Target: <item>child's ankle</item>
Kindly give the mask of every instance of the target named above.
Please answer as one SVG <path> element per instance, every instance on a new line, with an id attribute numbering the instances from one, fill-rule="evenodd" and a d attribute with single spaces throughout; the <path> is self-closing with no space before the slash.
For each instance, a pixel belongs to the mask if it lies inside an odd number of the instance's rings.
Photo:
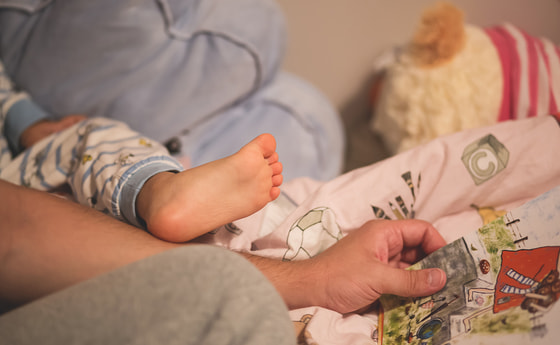
<path id="1" fill-rule="evenodd" d="M 155 196 L 159 189 L 162 183 L 166 183 L 170 176 L 176 175 L 171 172 L 161 172 L 149 178 L 144 184 L 141 189 L 136 198 L 136 215 L 146 223 L 149 222 L 149 219 L 153 213 L 153 208 L 158 205 L 154 205 Z"/>

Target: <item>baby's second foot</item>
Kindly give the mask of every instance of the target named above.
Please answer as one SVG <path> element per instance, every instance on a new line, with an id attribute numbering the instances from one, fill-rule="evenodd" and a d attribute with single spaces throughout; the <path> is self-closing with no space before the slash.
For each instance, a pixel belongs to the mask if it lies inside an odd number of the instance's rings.
<path id="1" fill-rule="evenodd" d="M 149 179 L 139 193 L 136 205 L 139 216 L 145 221 L 150 232 L 161 239 L 176 242 L 186 242 L 220 226 L 254 213 L 279 196 L 282 179 L 282 166 L 278 159 L 275 138 L 269 134 L 262 134 L 250 142 L 233 155 L 178 173 L 160 173 Z"/>

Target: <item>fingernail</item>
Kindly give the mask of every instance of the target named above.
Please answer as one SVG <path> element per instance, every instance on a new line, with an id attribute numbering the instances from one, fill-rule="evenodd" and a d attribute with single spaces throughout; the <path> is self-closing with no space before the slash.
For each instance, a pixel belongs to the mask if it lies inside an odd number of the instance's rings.
<path id="1" fill-rule="evenodd" d="M 428 275 L 428 284 L 429 286 L 438 287 L 442 286 L 443 283 L 445 279 L 445 275 L 444 275 L 443 271 L 442 271 L 438 269 L 434 269 L 430 271 Z"/>

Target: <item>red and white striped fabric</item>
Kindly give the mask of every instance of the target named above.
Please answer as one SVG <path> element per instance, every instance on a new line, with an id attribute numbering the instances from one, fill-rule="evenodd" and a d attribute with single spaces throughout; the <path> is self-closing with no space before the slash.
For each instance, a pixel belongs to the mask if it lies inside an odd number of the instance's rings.
<path id="1" fill-rule="evenodd" d="M 560 109 L 560 48 L 547 39 L 534 37 L 509 23 L 501 26 L 492 27 L 484 29 L 495 45 L 502 63 L 504 82 L 503 96 L 498 121 L 543 115 L 556 114 Z"/>

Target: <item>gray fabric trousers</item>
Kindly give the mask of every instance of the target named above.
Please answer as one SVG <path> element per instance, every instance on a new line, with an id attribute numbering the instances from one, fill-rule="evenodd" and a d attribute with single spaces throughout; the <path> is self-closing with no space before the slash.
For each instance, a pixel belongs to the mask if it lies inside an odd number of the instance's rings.
<path id="1" fill-rule="evenodd" d="M 70 114 L 85 114 L 92 117 L 107 117 L 123 121 L 142 134 L 160 142 L 173 142 L 178 154 L 189 158 L 192 167 L 233 154 L 247 142 L 263 132 L 275 135 L 284 168 L 284 181 L 303 176 L 325 181 L 336 177 L 342 170 L 345 139 L 341 119 L 329 100 L 313 86 L 296 76 L 281 71 L 285 48 L 286 30 L 284 16 L 275 0 L 142 0 L 126 1 L 104 0 L 0 0 L 0 57 L 12 81 L 31 96 L 37 104 L 55 118 Z"/>
<path id="2" fill-rule="evenodd" d="M 274 288 L 258 270 L 242 257 L 225 249 L 203 245 L 191 245 L 161 253 L 76 285 L 0 316 L 0 344 L 194 344 L 295 344 L 295 334 L 284 303 Z"/>

